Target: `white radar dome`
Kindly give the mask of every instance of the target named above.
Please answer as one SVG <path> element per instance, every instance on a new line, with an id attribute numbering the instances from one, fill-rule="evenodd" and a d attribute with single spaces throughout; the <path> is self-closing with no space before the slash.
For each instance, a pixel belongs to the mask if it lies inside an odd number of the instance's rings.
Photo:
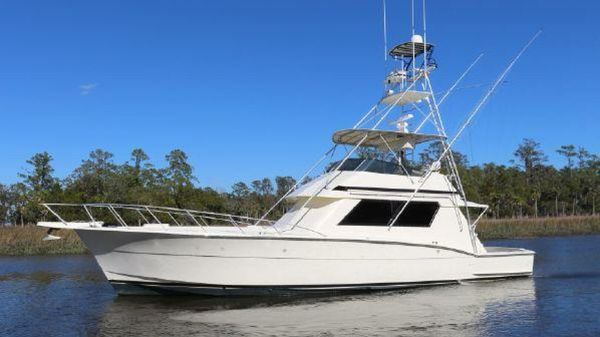
<path id="1" fill-rule="evenodd" d="M 414 43 L 423 43 L 423 37 L 420 35 L 416 35 L 416 34 L 411 37 L 411 42 Z"/>

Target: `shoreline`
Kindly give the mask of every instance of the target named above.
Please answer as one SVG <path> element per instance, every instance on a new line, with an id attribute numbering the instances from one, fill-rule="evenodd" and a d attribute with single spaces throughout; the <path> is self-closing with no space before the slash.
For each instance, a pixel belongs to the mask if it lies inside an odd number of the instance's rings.
<path id="1" fill-rule="evenodd" d="M 476 231 L 480 240 L 485 241 L 503 239 L 516 239 L 557 236 L 591 235 L 596 234 L 600 234 L 600 215 L 587 215 L 583 216 L 572 216 L 550 217 L 503 219 L 482 219 L 478 225 Z"/>
<path id="2" fill-rule="evenodd" d="M 600 215 L 578 216 L 508 219 L 482 219 L 476 230 L 481 242 L 504 239 L 517 239 L 543 237 L 551 237 L 600 234 Z M 50 241 L 41 241 L 46 234 L 46 229 L 30 225 L 22 227 L 17 226 L 5 227 L 0 227 L 0 256 L 40 256 L 63 255 L 77 255 L 88 254 L 87 249 L 73 230 L 61 230 L 58 234 L 63 239 Z"/>

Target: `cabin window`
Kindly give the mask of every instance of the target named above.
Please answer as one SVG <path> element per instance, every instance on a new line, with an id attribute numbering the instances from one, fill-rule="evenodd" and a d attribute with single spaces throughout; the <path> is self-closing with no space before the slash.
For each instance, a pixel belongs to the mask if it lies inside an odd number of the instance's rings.
<path id="1" fill-rule="evenodd" d="M 390 222 L 402 208 L 406 201 L 376 200 L 361 200 L 343 220 L 338 224 L 342 226 L 388 226 Z M 439 208 L 439 204 L 436 202 L 411 201 L 400 217 L 395 221 L 394 226 L 407 227 L 430 227 L 434 216 Z"/>

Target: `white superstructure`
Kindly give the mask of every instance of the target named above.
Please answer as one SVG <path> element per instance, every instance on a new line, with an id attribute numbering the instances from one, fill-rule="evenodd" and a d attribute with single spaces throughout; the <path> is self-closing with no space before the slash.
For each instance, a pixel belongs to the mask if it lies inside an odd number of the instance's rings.
<path id="1" fill-rule="evenodd" d="M 431 56 L 434 48 L 423 36 L 413 34 L 410 42 L 397 45 L 388 52 L 395 65 L 385 80 L 384 97 L 352 127 L 333 134 L 333 147 L 260 219 L 227 214 L 139 205 L 93 204 L 76 205 L 44 204 L 59 221 L 37 223 L 51 232 L 65 228 L 74 229 L 89 248 L 108 279 L 120 293 L 190 292 L 215 295 L 262 294 L 315 291 L 385 289 L 421 285 L 455 283 L 461 281 L 532 275 L 534 252 L 515 248 L 483 247 L 474 229 L 488 206 L 467 201 L 451 147 L 464 128 L 450 141 L 446 135 L 439 107 L 456 84 L 441 97 L 435 96 L 429 76 L 438 66 Z M 418 168 L 409 158 L 422 143 L 439 143 L 438 158 Z M 468 117 L 466 126 L 514 64 L 515 58 Z M 61 215 L 64 208 L 79 210 L 86 220 L 70 221 Z M 276 221 L 267 220 L 271 212 L 283 203 L 289 206 L 288 211 Z M 306 183 L 305 178 L 318 169 L 327 158 L 332 162 L 321 175 Z"/>

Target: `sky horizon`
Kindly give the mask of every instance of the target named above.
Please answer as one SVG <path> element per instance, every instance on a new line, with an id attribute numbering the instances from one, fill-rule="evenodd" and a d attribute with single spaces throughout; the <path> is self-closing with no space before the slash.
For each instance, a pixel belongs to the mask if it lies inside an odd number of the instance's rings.
<path id="1" fill-rule="evenodd" d="M 331 146 L 331 133 L 349 127 L 381 97 L 386 69 L 383 58 L 382 16 L 381 1 L 224 1 L 217 2 L 151 1 L 140 4 L 114 1 L 93 2 L 59 2 L 25 1 L 0 4 L 0 36 L 5 52 L 0 55 L 0 113 L 4 121 L 0 183 L 9 184 L 18 181 L 18 173 L 27 168 L 25 161 L 38 152 L 48 151 L 54 158 L 55 175 L 64 179 L 97 147 L 115 154 L 115 163 L 125 162 L 134 148 L 143 148 L 157 167 L 165 166 L 164 156 L 172 149 L 181 149 L 187 153 L 200 185 L 227 191 L 233 183 L 280 175 L 299 176 Z M 485 56 L 441 110 L 449 133 L 453 135 L 468 112 L 515 54 L 540 27 L 545 31 L 518 62 L 502 86 L 457 143 L 455 149 L 467 155 L 471 164 L 494 163 L 508 165 L 518 144 L 526 137 L 539 141 L 551 164 L 561 167 L 565 164 L 556 151 L 561 145 L 574 144 L 598 155 L 600 148 L 597 126 L 600 121 L 596 79 L 600 73 L 597 61 L 600 49 L 600 25 L 594 15 L 600 7 L 597 2 L 489 1 L 428 1 L 428 40 L 437 46 L 434 55 L 440 67 L 431 77 L 438 92 L 447 89 L 481 51 Z M 389 46 L 410 40 L 409 0 L 387 0 Z"/>

